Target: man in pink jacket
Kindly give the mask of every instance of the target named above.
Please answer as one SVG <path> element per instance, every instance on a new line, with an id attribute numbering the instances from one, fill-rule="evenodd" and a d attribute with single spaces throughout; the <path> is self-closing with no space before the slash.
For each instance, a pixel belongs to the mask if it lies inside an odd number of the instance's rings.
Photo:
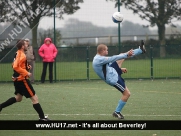
<path id="1" fill-rule="evenodd" d="M 57 49 L 55 45 L 53 44 L 51 39 L 49 38 L 45 38 L 44 43 L 39 49 L 39 55 L 42 57 L 43 61 L 43 69 L 41 77 L 41 83 L 44 83 L 45 81 L 47 66 L 48 64 L 49 66 L 49 80 L 51 84 L 53 80 L 53 63 L 55 60 L 57 53 Z"/>

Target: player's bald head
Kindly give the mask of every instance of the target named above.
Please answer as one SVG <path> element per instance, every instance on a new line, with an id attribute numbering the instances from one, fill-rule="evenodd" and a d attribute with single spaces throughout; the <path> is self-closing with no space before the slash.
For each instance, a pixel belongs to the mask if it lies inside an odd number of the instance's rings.
<path id="1" fill-rule="evenodd" d="M 101 53 L 104 49 L 105 51 L 107 46 L 104 44 L 99 44 L 97 47 L 97 53 Z"/>

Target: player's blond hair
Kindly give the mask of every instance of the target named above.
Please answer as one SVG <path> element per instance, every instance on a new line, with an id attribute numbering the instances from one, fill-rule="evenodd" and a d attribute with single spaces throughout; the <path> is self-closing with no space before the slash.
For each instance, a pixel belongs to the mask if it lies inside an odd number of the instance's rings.
<path id="1" fill-rule="evenodd" d="M 102 51 L 106 49 L 107 46 L 104 44 L 99 44 L 97 47 L 97 53 L 101 53 Z"/>

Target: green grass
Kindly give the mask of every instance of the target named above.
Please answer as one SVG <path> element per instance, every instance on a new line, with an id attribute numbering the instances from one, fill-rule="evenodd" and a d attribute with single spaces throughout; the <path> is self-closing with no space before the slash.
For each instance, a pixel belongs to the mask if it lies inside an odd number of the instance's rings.
<path id="1" fill-rule="evenodd" d="M 83 79 L 87 79 L 87 63 L 85 62 L 57 62 L 56 65 L 56 76 L 57 80 L 70 80 Z M 154 78 L 166 78 L 170 77 L 173 78 L 177 78 L 181 76 L 181 66 L 180 59 L 154 59 L 153 64 L 153 74 Z M 145 60 L 141 59 L 137 60 L 133 60 L 129 59 L 131 60 L 127 60 L 124 62 L 122 67 L 126 67 L 128 69 L 128 73 L 123 75 L 124 78 L 134 78 L 138 79 L 141 78 L 150 78 L 151 76 L 151 64 L 150 60 L 146 59 Z M 1 63 L 0 66 L 0 73 L 1 71 L 0 81 L 11 81 L 12 71 L 11 64 Z M 40 80 L 42 69 L 42 62 L 41 64 L 40 62 L 35 64 L 35 78 L 36 80 Z M 90 62 L 89 65 L 89 79 L 99 79 L 97 75 L 95 73 L 92 67 L 92 62 Z M 47 72 L 46 80 L 48 80 L 48 69 Z"/>
<path id="2" fill-rule="evenodd" d="M 34 84 L 33 86 L 39 98 L 40 103 L 45 113 L 49 115 L 52 120 L 118 120 L 111 116 L 112 112 L 114 111 L 121 96 L 121 93 L 114 88 L 106 84 L 102 81 L 98 80 L 99 81 L 78 81 L 80 82 L 72 81 L 60 82 L 51 84 L 47 83 L 38 85 Z M 181 108 L 180 104 L 181 92 L 180 80 L 175 80 L 126 80 L 126 84 L 131 92 L 131 96 L 124 108 L 122 112 L 126 120 L 181 120 Z M 152 134 L 157 134 L 157 136 L 180 136 L 181 131 L 172 130 L 166 131 L 152 130 L 138 130 L 134 131 L 132 130 L 118 131 L 106 130 L 86 131 L 82 130 L 66 131 L 60 131 L 56 130 L 48 131 L 4 131 L 0 131 L 0 136 L 15 135 L 13 136 L 25 135 L 27 136 L 31 135 L 50 136 L 48 135 L 59 136 L 85 136 L 115 136 L 119 135 L 124 136 L 152 136 Z M 21 103 L 17 103 L 13 105 L 2 110 L 0 116 L 0 120 L 34 120 L 38 119 L 38 117 L 32 106 L 31 101 L 25 97 Z M 0 103 L 4 101 L 13 96 L 14 88 L 12 83 L 1 83 L 0 86 L 1 86 L 0 91 L 1 92 Z M 67 116 L 64 114 L 68 114 Z"/>

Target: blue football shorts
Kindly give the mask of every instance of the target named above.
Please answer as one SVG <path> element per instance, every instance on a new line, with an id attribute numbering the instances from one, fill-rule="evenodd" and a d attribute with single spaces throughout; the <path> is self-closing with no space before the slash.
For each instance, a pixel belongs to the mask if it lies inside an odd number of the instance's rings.
<path id="1" fill-rule="evenodd" d="M 125 82 L 123 78 L 121 77 L 122 71 L 119 67 L 117 63 L 118 62 L 113 62 L 110 66 L 114 68 L 117 72 L 118 74 L 118 79 L 117 83 L 113 86 L 120 91 L 122 94 L 125 90 L 125 86 L 126 88 L 125 83 Z"/>

